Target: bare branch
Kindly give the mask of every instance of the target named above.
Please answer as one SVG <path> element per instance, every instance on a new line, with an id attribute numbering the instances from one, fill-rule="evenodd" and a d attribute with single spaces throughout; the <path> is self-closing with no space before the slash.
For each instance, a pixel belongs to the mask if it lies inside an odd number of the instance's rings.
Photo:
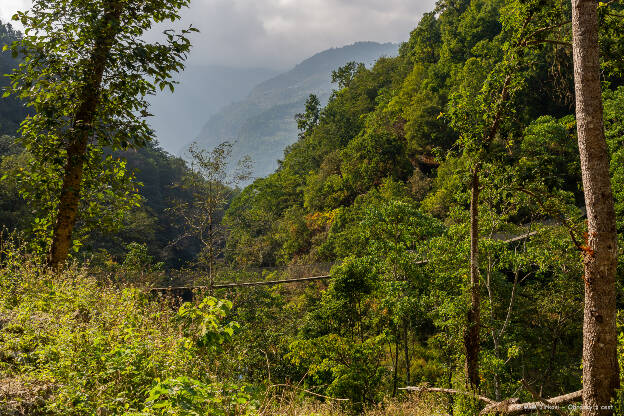
<path id="1" fill-rule="evenodd" d="M 522 379 L 521 382 L 525 389 L 532 395 L 534 399 L 539 401 L 544 404 L 550 409 L 554 411 L 558 414 L 562 416 L 565 416 L 565 413 L 559 410 L 557 405 L 555 405 L 551 402 L 550 401 L 545 399 L 539 394 L 527 383 L 525 379 Z"/>
<path id="2" fill-rule="evenodd" d="M 502 337 L 510 321 L 513 305 L 515 299 L 517 286 L 519 279 L 519 272 L 517 269 L 514 274 L 514 282 L 512 288 L 512 290 L 505 320 L 498 334 L 498 338 Z"/>
<path id="3" fill-rule="evenodd" d="M 543 408 L 547 405 L 541 401 L 524 403 L 513 402 L 518 399 L 508 399 L 498 403 L 489 405 L 480 412 L 480 415 L 485 415 L 493 413 L 499 413 L 509 415 L 527 414 Z M 548 399 L 541 399 L 547 401 L 549 410 L 553 410 L 561 405 L 576 401 L 581 400 L 582 396 L 582 390 Z"/>
<path id="4" fill-rule="evenodd" d="M 582 396 L 582 390 L 548 399 L 539 398 L 538 402 L 518 403 L 519 398 L 509 398 L 502 401 L 498 402 L 487 397 L 468 392 L 453 389 L 422 386 L 410 386 L 398 389 L 401 390 L 420 392 L 433 392 L 463 395 L 473 397 L 487 404 L 487 405 L 480 413 L 480 415 L 486 415 L 494 413 L 498 413 L 508 415 L 515 415 L 532 413 L 547 406 L 549 410 L 557 410 L 559 406 L 565 404 L 576 401 L 581 400 Z"/>
<path id="5" fill-rule="evenodd" d="M 537 35 L 546 31 L 562 27 L 572 23 L 571 20 L 570 20 L 546 27 L 541 28 L 536 30 L 532 33 L 526 36 L 523 45 L 527 45 L 526 40 L 536 36 Z"/>

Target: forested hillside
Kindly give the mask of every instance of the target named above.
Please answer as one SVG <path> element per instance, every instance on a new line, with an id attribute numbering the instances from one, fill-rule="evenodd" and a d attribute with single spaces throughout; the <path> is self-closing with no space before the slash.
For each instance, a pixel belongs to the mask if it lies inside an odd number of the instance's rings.
<path id="1" fill-rule="evenodd" d="M 201 131 L 197 140 L 201 145 L 211 149 L 226 140 L 234 142 L 233 154 L 235 158 L 241 158 L 248 154 L 255 162 L 254 177 L 266 177 L 275 170 L 285 148 L 297 139 L 297 127 L 294 116 L 305 107 L 305 101 L 309 94 L 315 94 L 324 103 L 328 100 L 331 90 L 331 71 L 349 62 L 364 63 L 370 67 L 380 56 L 396 56 L 398 45 L 389 43 L 381 44 L 374 42 L 359 42 L 344 47 L 328 49 L 303 61 L 290 70 L 256 85 L 244 99 L 226 106 L 207 120 Z"/>
<path id="2" fill-rule="evenodd" d="M 288 149 L 277 172 L 250 185 L 236 198 L 224 218 L 231 231 L 226 253 L 234 264 L 264 266 L 298 263 L 336 262 L 328 288 L 315 296 L 310 291 L 298 303 L 298 330 L 282 348 L 298 370 L 311 375 L 306 384 L 335 396 L 370 404 L 406 385 L 425 382 L 449 389 L 463 384 L 464 331 L 470 299 L 469 218 L 471 167 L 477 159 L 481 167 L 479 244 L 481 292 L 480 391 L 496 399 L 514 396 L 523 377 L 545 398 L 580 389 L 583 303 L 582 267 L 574 240 L 583 241 L 584 207 L 574 119 L 574 86 L 569 26 L 557 25 L 565 15 L 543 6 L 498 1 L 440 2 L 436 11 L 425 15 L 396 58 L 382 58 L 370 69 L 354 65 L 335 72 L 338 86 L 326 107 L 309 106 L 300 139 Z M 619 159 L 624 92 L 621 21 L 606 8 L 601 10 L 601 35 L 606 131 L 612 161 L 613 183 L 618 213 L 622 208 Z M 502 106 L 498 129 L 479 151 L 475 141 Z"/>
<path id="3" fill-rule="evenodd" d="M 9 134 L 14 134 L 19 124 L 26 114 L 25 110 L 14 97 L 2 97 L 0 100 L 0 135 Z M 13 27 L 0 21 L 0 46 L 11 43 L 19 38 L 19 33 L 12 28 Z M 16 66 L 16 61 L 11 55 L 11 51 L 0 51 L 0 74 L 9 74 Z M 9 85 L 9 79 L 3 76 L 0 80 L 0 88 Z"/>
<path id="4" fill-rule="evenodd" d="M 439 415 L 526 414 L 623 415 L 624 330 L 622 289 L 624 224 L 624 1 L 588 2 L 473 0 L 440 1 L 400 46 L 398 55 L 378 59 L 371 67 L 355 61 L 327 71 L 335 86 L 326 102 L 311 94 L 294 118 L 299 128 L 275 172 L 239 189 L 250 178 L 249 165 L 227 141 L 210 150 L 192 146 L 189 165 L 160 151 L 133 117 L 119 119 L 117 88 L 132 95 L 109 78 L 102 77 L 102 113 L 92 134 L 113 137 L 127 125 L 137 136 L 88 142 L 77 212 L 76 237 L 65 260 L 54 262 L 55 243 L 62 240 L 63 188 L 78 127 L 65 131 L 64 116 L 81 117 L 66 96 L 51 88 L 54 98 L 64 104 L 60 119 L 26 86 L 8 88 L 35 106 L 47 131 L 28 123 L 16 145 L 6 135 L 0 143 L 3 173 L 0 221 L 18 233 L 0 239 L 0 402 L 10 414 L 75 415 Z M 136 66 L 159 63 L 161 47 L 111 42 L 111 49 Z M 188 43 L 168 43 L 168 59 L 182 62 Z M 49 87 L 25 67 L 13 80 Z M 149 11 L 129 5 L 119 14 L 131 22 Z M 153 71 L 166 88 L 173 63 Z M 82 83 L 61 78 L 79 99 Z M 52 148 L 65 165 L 40 154 L 43 147 Z M 102 25 L 100 37 L 118 25 Z M 83 14 L 80 23 L 100 15 Z M 136 87 L 156 88 L 157 82 Z"/>

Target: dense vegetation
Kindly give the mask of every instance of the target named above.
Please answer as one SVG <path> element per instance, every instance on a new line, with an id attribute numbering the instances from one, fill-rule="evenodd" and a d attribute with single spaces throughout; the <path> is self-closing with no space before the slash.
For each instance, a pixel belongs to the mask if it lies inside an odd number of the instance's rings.
<path id="1" fill-rule="evenodd" d="M 176 245 L 172 244 L 183 232 L 183 221 L 170 210 L 173 200 L 191 201 L 192 197 L 188 191 L 181 190 L 179 186 L 191 172 L 184 161 L 168 154 L 155 143 L 151 143 L 145 147 L 113 152 L 109 149 L 105 153 L 125 161 L 124 169 L 134 173 L 141 204 L 126 212 L 120 226 L 96 229 L 94 233 L 86 236 L 84 253 L 92 253 L 106 248 L 105 257 L 109 255 L 116 261 L 123 259 L 128 243 L 144 244 L 151 253 L 168 267 L 181 267 L 194 259 L 199 250 L 199 243 L 191 239 Z M 37 224 L 34 219 L 41 210 L 32 199 L 26 204 L 19 191 L 20 173 L 29 168 L 30 156 L 17 138 L 19 125 L 27 114 L 25 106 L 13 97 L 1 97 L 0 102 L 0 161 L 3 179 L 0 185 L 1 200 L 0 205 L 0 228 L 12 231 L 19 230 L 32 238 L 36 232 Z M 14 31 L 11 26 L 0 22 L 0 46 L 8 45 L 19 38 L 19 32 Z M 10 51 L 4 51 L 0 56 L 0 72 L 7 74 L 17 66 L 18 60 L 12 56 Z M 5 86 L 10 81 L 6 76 L 0 79 L 0 85 Z"/>
<path id="2" fill-rule="evenodd" d="M 35 248 L 37 213 L 26 201 L 18 170 L 27 168 L 29 155 L 6 135 L 0 143 L 4 180 L 0 183 L 2 224 L 22 235 L 4 238 L 0 252 L 0 369 L 6 388 L 0 384 L 0 398 L 15 411 L 48 414 L 327 414 L 369 412 L 373 414 L 478 414 L 482 406 L 468 395 L 409 395 L 399 388 L 421 384 L 464 391 L 475 386 L 464 369 L 474 297 L 470 263 L 471 193 L 476 165 L 479 170 L 479 287 L 478 391 L 496 402 L 513 396 L 524 402 L 580 390 L 584 286 L 582 252 L 589 250 L 574 107 L 574 83 L 568 2 L 442 1 L 420 21 L 396 57 L 379 59 L 371 69 L 353 62 L 332 72 L 335 89 L 325 107 L 312 95 L 297 116 L 299 139 L 287 149 L 277 171 L 237 192 L 227 174 L 228 146 L 216 153 L 198 151 L 192 167 L 165 154 L 155 146 L 115 152 L 143 184 L 139 205 L 123 211 L 123 221 L 106 236 L 103 228 L 84 235 L 73 264 L 63 272 L 50 271 Z M 624 245 L 624 50 L 623 1 L 599 5 L 604 117 L 620 246 Z M 331 264 L 331 278 L 303 283 L 195 291 L 193 302 L 183 303 L 145 288 L 171 279 L 182 266 L 200 282 L 287 278 L 298 268 Z M 624 322 L 619 319 L 619 362 L 624 365 Z M 622 260 L 618 264 L 618 311 L 621 307 Z M 622 392 L 615 412 L 623 412 Z M 188 246 L 171 246 L 187 237 Z"/>

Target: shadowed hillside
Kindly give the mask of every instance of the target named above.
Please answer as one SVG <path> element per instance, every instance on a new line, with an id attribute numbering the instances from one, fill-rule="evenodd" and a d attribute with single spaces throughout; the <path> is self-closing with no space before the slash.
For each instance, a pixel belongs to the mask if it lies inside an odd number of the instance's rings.
<path id="1" fill-rule="evenodd" d="M 26 115 L 26 109 L 20 104 L 18 100 L 13 97 L 2 97 L 1 90 L 9 84 L 9 78 L 1 75 L 9 73 L 17 66 L 17 61 L 12 57 L 11 52 L 7 51 L 2 52 L 3 46 L 11 43 L 19 38 L 20 34 L 12 28 L 10 24 L 5 24 L 0 21 L 0 134 L 15 134 L 20 122 Z"/>
<path id="2" fill-rule="evenodd" d="M 184 144 L 196 139 L 206 119 L 218 112 L 222 107 L 236 101 L 243 99 L 255 85 L 276 75 L 278 71 L 265 68 L 235 68 L 219 66 L 199 66 L 189 65 L 185 70 L 173 94 L 167 89 L 159 93 L 150 100 L 151 105 L 150 112 L 154 115 L 149 121 L 156 133 L 157 138 L 164 148 L 173 153 L 184 151 Z"/>
<path id="3" fill-rule="evenodd" d="M 225 140 L 237 142 L 234 151 L 234 158 L 250 155 L 255 163 L 254 177 L 267 176 L 277 168 L 277 160 L 281 158 L 285 147 L 293 143 L 297 137 L 297 130 L 293 115 L 304 110 L 305 101 L 310 94 L 316 94 L 322 103 L 326 103 L 331 92 L 331 72 L 350 61 L 361 62 L 369 66 L 382 56 L 393 56 L 397 54 L 398 45 L 390 43 L 358 42 L 348 46 L 326 50 L 305 60 L 286 73 L 281 74 L 256 86 L 245 100 L 229 105 L 210 118 L 199 135 L 199 142 L 204 146 L 211 148 Z"/>

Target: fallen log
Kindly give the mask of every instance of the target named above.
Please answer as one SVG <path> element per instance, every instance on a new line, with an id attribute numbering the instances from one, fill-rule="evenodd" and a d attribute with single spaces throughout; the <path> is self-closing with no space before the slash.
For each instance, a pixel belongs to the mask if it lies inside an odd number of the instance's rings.
<path id="1" fill-rule="evenodd" d="M 452 389 L 421 386 L 409 386 L 399 389 L 402 390 L 417 392 L 434 392 L 450 394 L 458 394 L 472 397 L 487 404 L 487 405 L 480 413 L 480 415 L 485 415 L 497 413 L 507 415 L 516 415 L 532 413 L 541 410 L 559 410 L 559 406 L 583 399 L 582 398 L 582 390 L 546 399 L 540 398 L 540 401 L 523 403 L 519 403 L 519 398 L 509 398 L 502 401 L 497 401 L 487 397 L 470 392 Z"/>
<path id="2" fill-rule="evenodd" d="M 504 403 L 505 401 L 486 406 L 480 413 L 480 415 L 485 415 L 495 413 L 499 413 L 507 415 L 515 415 L 531 413 L 541 410 L 559 410 L 559 406 L 583 399 L 582 398 L 582 390 L 580 390 L 575 392 L 555 397 L 534 402 L 520 403 Z"/>
<path id="3" fill-rule="evenodd" d="M 535 400 L 537 400 L 546 405 L 546 408 L 551 409 L 556 413 L 562 416 L 566 416 L 566 414 L 559 409 L 559 407 L 548 400 L 543 398 L 525 379 L 522 379 L 521 382 L 525 389 L 532 395 Z"/>

